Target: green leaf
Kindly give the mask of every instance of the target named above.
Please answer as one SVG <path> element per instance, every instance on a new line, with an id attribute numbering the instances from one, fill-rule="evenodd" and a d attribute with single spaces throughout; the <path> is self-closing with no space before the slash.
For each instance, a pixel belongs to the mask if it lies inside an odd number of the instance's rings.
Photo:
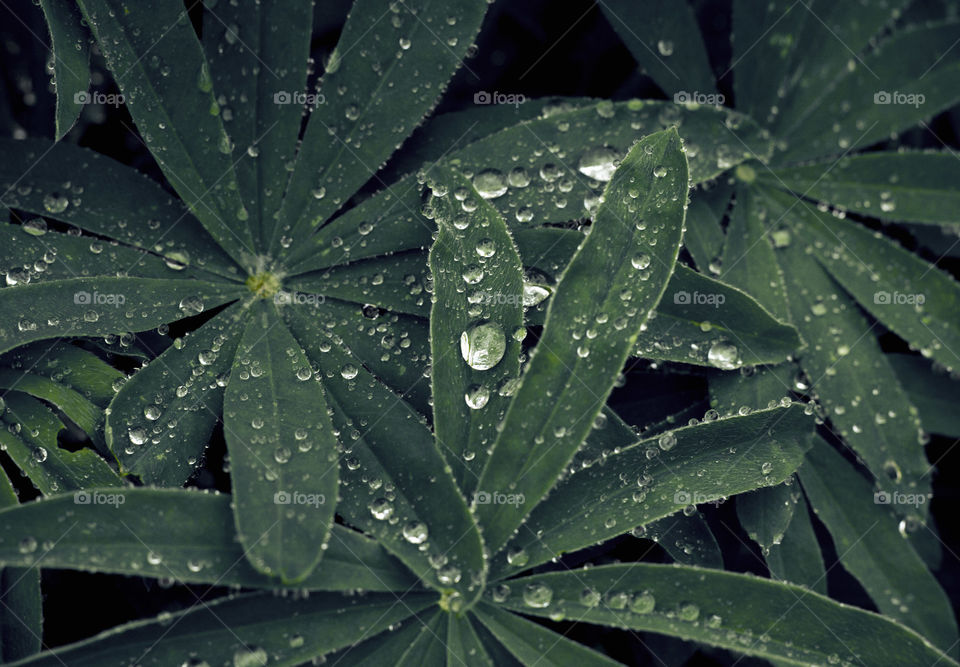
<path id="1" fill-rule="evenodd" d="M 708 189 L 702 187 L 692 191 L 686 219 L 686 229 L 683 240 L 684 247 L 689 251 L 698 269 L 705 274 L 710 271 L 720 257 L 724 241 L 724 233 L 721 224 L 729 206 L 732 192 L 732 188 L 726 185 L 719 185 Z"/>
<path id="2" fill-rule="evenodd" d="M 330 54 L 320 90 L 325 100 L 311 114 L 279 218 L 288 222 L 274 227 L 270 253 L 286 254 L 282 236 L 300 241 L 317 225 L 326 220 L 375 173 L 431 108 L 448 81 L 460 65 L 485 15 L 487 4 L 479 1 L 449 5 L 436 0 L 421 0 L 411 5 L 395 5 L 388 21 L 382 5 L 370 0 L 354 4 L 335 50 Z M 361 42 L 364 49 L 353 51 Z"/>
<path id="3" fill-rule="evenodd" d="M 916 503 L 927 503 L 927 496 L 875 493 L 872 485 L 822 439 L 816 439 L 800 471 L 800 478 L 814 511 L 832 535 L 840 562 L 860 581 L 881 612 L 917 630 L 956 659 L 957 651 L 957 627 L 948 598 L 924 563 L 897 529 L 898 518 L 887 505 L 905 503 L 912 500 Z"/>
<path id="4" fill-rule="evenodd" d="M 330 419 L 322 386 L 302 349 L 280 318 L 275 306 L 261 299 L 251 309 L 251 316 L 242 335 L 223 399 L 224 431 L 231 462 L 231 477 L 237 533 L 248 560 L 263 573 L 280 578 L 285 584 L 303 581 L 318 564 L 330 537 L 338 491 L 337 437 Z"/>
<path id="5" fill-rule="evenodd" d="M 822 595 L 827 595 L 827 578 L 820 546 L 813 527 L 806 501 L 801 499 L 779 544 L 772 545 L 764 556 L 772 578 L 802 585 Z"/>
<path id="6" fill-rule="evenodd" d="M 176 271 L 186 265 L 207 270 L 226 277 L 237 277 L 238 267 L 179 201 L 165 192 L 160 185 L 129 167 L 88 149 L 69 144 L 30 139 L 19 141 L 0 139 L 0 151 L 5 157 L 0 163 L 0 183 L 18 184 L 5 190 L 0 199 L 3 206 L 54 219 L 143 250 L 163 255 L 170 259 L 171 277 L 179 277 Z M 79 274 L 91 268 L 90 262 L 81 262 L 73 268 Z"/>
<path id="7" fill-rule="evenodd" d="M 294 160 L 304 104 L 313 17 L 313 3 L 303 0 L 270 0 L 256 3 L 225 3 L 217 6 L 207 5 L 203 14 L 203 46 L 209 66 L 214 92 L 225 100 L 230 112 L 230 138 L 240 156 L 234 163 L 241 195 L 250 217 L 248 222 L 255 244 L 263 250 L 268 246 L 289 175 L 286 165 Z"/>
<path id="8" fill-rule="evenodd" d="M 673 514 L 643 526 L 642 530 L 635 533 L 641 537 L 655 541 L 678 563 L 719 569 L 723 569 L 723 560 L 719 545 L 702 514 L 697 511 L 689 515 L 686 511 Z"/>
<path id="9" fill-rule="evenodd" d="M 572 641 L 563 636 L 535 623 L 487 604 L 481 604 L 476 610 L 476 616 L 492 635 L 499 641 L 526 667 L 544 664 L 555 665 L 559 667 L 585 667 L 614 665 L 618 663 L 583 645 Z"/>
<path id="10" fill-rule="evenodd" d="M 601 410 L 645 321 L 663 294 L 679 250 L 687 188 L 687 166 L 681 142 L 675 128 L 646 137 L 633 147 L 610 182 L 590 233 L 569 264 L 551 301 L 544 331 L 503 422 L 502 431 L 477 487 L 480 492 L 523 495 L 527 505 L 477 504 L 476 512 L 484 531 L 484 539 L 491 551 L 498 551 L 552 484 L 587 436 L 594 417 Z M 608 281 L 596 281 L 596 276 L 608 276 Z"/>
<path id="11" fill-rule="evenodd" d="M 86 433 L 94 439 L 99 439 L 98 432 L 103 420 L 103 411 L 79 393 L 68 387 L 43 376 L 27 372 L 26 373 L 0 368 L 0 389 L 20 391 L 53 404 Z"/>
<path id="12" fill-rule="evenodd" d="M 235 261 L 249 270 L 254 269 L 254 242 L 246 221 L 250 215 L 240 197 L 233 162 L 233 141 L 226 131 L 220 116 L 221 110 L 215 98 L 209 67 L 185 7 L 176 0 L 151 0 L 131 7 L 120 0 L 77 0 L 124 97 L 124 101 L 150 150 L 172 186 L 209 233 Z"/>
<path id="13" fill-rule="evenodd" d="M 787 483 L 764 488 L 738 496 L 736 500 L 737 515 L 742 526 L 750 538 L 766 551 L 776 545 L 780 544 L 788 527 L 792 520 L 796 505 L 800 497 L 800 491 L 790 479 Z"/>
<path id="14" fill-rule="evenodd" d="M 710 405 L 722 415 L 736 415 L 743 407 L 748 411 L 753 409 L 774 407 L 784 399 L 791 400 L 791 391 L 798 379 L 803 379 L 796 364 L 782 364 L 775 366 L 748 368 L 739 373 L 714 373 L 709 378 Z"/>
<path id="15" fill-rule="evenodd" d="M 959 22 L 951 20 L 928 25 L 908 26 L 883 39 L 852 68 L 844 68 L 829 84 L 818 88 L 818 95 L 792 115 L 791 124 L 784 123 L 780 134 L 786 138 L 787 147 L 778 162 L 795 162 L 830 154 L 837 154 L 878 143 L 935 115 L 960 101 L 957 83 L 960 78 L 960 55 L 952 47 L 956 39 Z M 876 11 L 885 11 L 877 5 Z"/>
<path id="16" fill-rule="evenodd" d="M 735 194 L 736 202 L 732 212 L 723 250 L 721 276 L 724 281 L 746 291 L 776 317 L 783 321 L 790 321 L 783 273 L 776 261 L 773 244 L 790 243 L 789 232 L 781 229 L 767 230 L 767 210 L 758 200 L 758 196 L 747 187 L 738 187 Z"/>
<path id="17" fill-rule="evenodd" d="M 869 665 L 906 664 L 957 664 L 912 630 L 882 616 L 845 605 L 798 586 L 771 581 L 753 576 L 687 566 L 633 563 L 530 576 L 510 581 L 501 607 L 535 616 L 559 616 L 584 622 L 660 633 L 794 665 L 829 664 L 847 661 Z M 538 608 L 525 603 L 524 598 L 542 599 L 547 597 L 549 589 L 550 604 Z M 600 604 L 594 604 L 598 593 L 602 598 Z"/>
<path id="18" fill-rule="evenodd" d="M 11 315 L 10 319 L 0 330 L 0 353 L 31 341 L 70 336 L 93 336 L 131 331 L 143 331 L 222 304 L 250 293 L 239 284 L 209 282 L 194 280 L 164 280 L 148 278 L 107 277 L 65 279 L 0 289 L 0 308 Z"/>
<path id="19" fill-rule="evenodd" d="M 445 664 L 447 648 L 441 637 L 445 637 L 446 625 L 444 614 L 435 609 L 426 613 L 423 618 L 417 618 L 420 625 L 416 635 L 399 656 L 394 664 L 398 667 L 414 667 L 441 666 Z"/>
<path id="20" fill-rule="evenodd" d="M 841 209 L 884 220 L 950 225 L 957 224 L 956 211 L 960 201 L 955 185 L 960 179 L 960 160 L 955 154 L 944 152 L 897 152 L 867 153 L 805 165 L 779 168 L 770 173 L 761 173 L 759 179 L 768 185 L 790 189 L 804 197 L 829 203 Z"/>
<path id="21" fill-rule="evenodd" d="M 469 497 L 474 489 L 498 435 L 497 427 L 503 417 L 520 374 L 521 340 L 525 334 L 523 310 L 524 282 L 520 258 L 503 219 L 497 211 L 479 195 L 468 180 L 458 174 L 437 170 L 433 173 L 431 206 L 440 230 L 430 252 L 430 264 L 433 280 L 433 303 L 430 318 L 430 329 L 433 401 L 433 422 L 436 438 L 453 470 L 459 488 Z"/>
<path id="22" fill-rule="evenodd" d="M 337 593 L 315 594 L 303 599 L 292 596 L 280 597 L 268 592 L 231 597 L 196 605 L 183 612 L 165 615 L 155 620 L 138 621 L 114 628 L 90 639 L 57 648 L 13 664 L 17 667 L 96 667 L 134 663 L 147 667 L 168 667 L 199 659 L 213 665 L 227 664 L 252 665 L 299 665 L 377 633 L 387 630 L 389 626 L 421 611 L 430 605 L 434 596 L 415 594 L 404 596 L 404 604 L 398 604 L 395 595 L 386 593 L 347 596 Z"/>
<path id="23" fill-rule="evenodd" d="M 99 407 L 105 407 L 115 394 L 115 384 L 125 378 L 122 372 L 114 368 L 92 353 L 73 345 L 58 341 L 37 343 L 22 347 L 3 356 L 1 363 L 15 370 L 34 373 L 70 387 L 83 395 Z"/>
<path id="24" fill-rule="evenodd" d="M 918 409 L 921 423 L 926 430 L 954 437 L 960 437 L 960 413 L 955 409 L 960 402 L 960 384 L 945 373 L 931 369 L 930 362 L 919 356 L 892 354 L 886 356 L 912 403 Z"/>
<path id="25" fill-rule="evenodd" d="M 40 651 L 42 644 L 43 620 L 41 581 L 39 568 L 2 567 L 0 571 L 0 599 L 4 600 L 0 608 L 0 661 L 7 663 Z M 0 471 L 0 508 L 16 507 L 18 503 L 16 492 L 6 474 Z M 13 538 L 9 533 L 4 533 L 8 540 Z"/>
<path id="26" fill-rule="evenodd" d="M 102 488 L 57 496 L 0 511 L 0 521 L 5 539 L 0 546 L 0 562 L 5 566 L 42 567 L 171 579 L 178 582 L 256 588 L 278 588 L 278 582 L 254 569 L 244 558 L 244 549 L 237 541 L 233 523 L 230 496 L 184 490 L 122 487 Z M 335 526 L 321 567 L 296 585 L 296 590 L 330 590 L 407 591 L 417 583 L 408 571 L 372 540 L 341 526 Z M 20 544 L 44 544 L 32 551 L 22 550 Z"/>
<path id="27" fill-rule="evenodd" d="M 17 391 L 6 393 L 3 397 L 6 409 L 1 415 L 4 428 L 0 428 L 0 442 L 5 452 L 43 494 L 101 486 L 119 486 L 122 482 L 105 461 L 90 449 L 83 449 L 73 452 L 60 448 L 57 442 L 57 435 L 64 426 L 50 409 L 36 399 Z"/>
<path id="28" fill-rule="evenodd" d="M 813 420 L 805 416 L 801 407 L 797 405 L 788 408 L 776 408 L 685 427 L 639 441 L 606 457 L 603 463 L 584 468 L 566 477 L 532 513 L 507 552 L 496 559 L 493 571 L 501 573 L 536 566 L 562 554 L 586 547 L 671 515 L 689 505 L 717 501 L 728 496 L 781 482 L 799 467 L 813 428 Z"/>
<path id="29" fill-rule="evenodd" d="M 137 475 L 143 483 L 163 486 L 181 486 L 194 472 L 193 462 L 201 457 L 222 411 L 224 392 L 248 312 L 238 307 L 228 307 L 198 329 L 182 337 L 124 383 L 110 405 L 105 428 L 106 441 L 125 471 Z M 171 423 L 176 423 L 176 429 L 168 428 Z"/>
<path id="30" fill-rule="evenodd" d="M 799 355 L 799 362 L 806 375 L 804 384 L 810 387 L 825 410 L 832 428 L 854 449 L 874 475 L 880 488 L 889 492 L 927 493 L 930 488 L 929 469 L 923 449 L 919 444 L 919 424 L 916 413 L 874 336 L 871 325 L 858 309 L 855 302 L 835 283 L 817 261 L 797 243 L 778 249 L 777 258 L 791 289 L 788 300 L 793 321 L 809 344 Z M 791 209 L 789 215 L 802 220 L 807 210 L 801 203 Z M 793 202 L 784 197 L 775 201 L 778 216 Z"/>
<path id="31" fill-rule="evenodd" d="M 422 582 L 449 594 L 456 590 L 464 604 L 475 598 L 487 571 L 481 539 L 475 522 L 424 419 L 368 372 L 349 348 L 349 341 L 331 335 L 322 321 L 295 307 L 286 306 L 283 314 L 295 336 L 306 348 L 307 357 L 319 370 L 336 427 L 344 439 L 344 463 L 341 467 L 341 496 L 337 511 L 347 523 L 371 535 L 415 572 Z"/>
<path id="32" fill-rule="evenodd" d="M 702 98 L 715 92 L 714 77 L 693 9 L 688 3 L 668 0 L 655 0 L 641 4 L 628 0 L 605 0 L 598 4 L 608 20 L 643 70 L 668 94 L 673 93 L 677 102 L 697 102 Z M 723 105 L 723 96 L 717 96 L 709 103 Z"/>
<path id="33" fill-rule="evenodd" d="M 814 234 L 814 255 L 833 277 L 869 313 L 916 348 L 949 368 L 960 368 L 960 330 L 957 326 L 957 314 L 960 310 L 960 286 L 952 276 L 936 268 L 883 236 L 856 223 L 821 213 L 808 204 L 801 203 L 808 215 L 804 217 L 804 228 Z"/>
<path id="34" fill-rule="evenodd" d="M 750 295 L 733 286 L 678 265 L 657 308 L 656 312 L 639 338 L 634 354 L 641 357 L 669 360 L 730 370 L 746 365 L 782 362 L 804 344 L 796 328 L 776 318 Z"/>
<path id="35" fill-rule="evenodd" d="M 485 648 L 484 643 L 477 634 L 470 617 L 453 614 L 448 614 L 447 634 L 446 638 L 447 646 L 447 667 L 456 667 L 462 665 L 469 667 L 494 667 L 495 663 Z"/>
<path id="36" fill-rule="evenodd" d="M 52 0 L 41 0 L 40 5 L 44 13 L 49 30 L 54 64 L 54 77 L 57 99 L 55 134 L 57 140 L 62 139 L 78 119 L 84 105 L 90 81 L 90 51 L 89 47 L 90 35 L 88 30 L 82 23 L 81 13 L 75 3 Z"/>

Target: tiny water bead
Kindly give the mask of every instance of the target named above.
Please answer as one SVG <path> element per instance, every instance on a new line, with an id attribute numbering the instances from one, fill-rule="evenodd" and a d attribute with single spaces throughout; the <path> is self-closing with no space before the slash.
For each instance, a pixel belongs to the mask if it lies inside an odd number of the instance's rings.
<path id="1" fill-rule="evenodd" d="M 409 543 L 418 545 L 424 543 L 428 537 L 428 527 L 422 522 L 414 520 L 405 524 L 402 530 L 404 538 Z"/>
<path id="2" fill-rule="evenodd" d="M 465 396 L 465 401 L 469 408 L 474 409 L 482 409 L 488 403 L 490 396 L 490 390 L 486 387 L 482 385 L 473 385 L 467 389 Z"/>
<path id="3" fill-rule="evenodd" d="M 740 367 L 740 357 L 738 348 L 731 343 L 724 341 L 717 341 L 712 344 L 708 351 L 707 359 L 710 364 L 723 370 L 732 370 Z"/>
<path id="4" fill-rule="evenodd" d="M 593 589 L 587 588 L 582 591 L 580 597 L 580 603 L 584 606 L 592 608 L 598 606 L 602 598 L 601 593 Z"/>
<path id="5" fill-rule="evenodd" d="M 642 614 L 650 614 L 655 608 L 656 604 L 656 600 L 654 595 L 648 591 L 644 591 L 644 592 L 637 594 L 630 603 L 630 609 L 633 613 Z"/>
<path id="6" fill-rule="evenodd" d="M 502 359 L 506 350 L 506 336 L 502 327 L 494 322 L 485 322 L 473 326 L 463 332 L 460 338 L 460 349 L 462 358 L 473 369 L 483 371 L 495 367 Z"/>
<path id="7" fill-rule="evenodd" d="M 553 591 L 549 586 L 540 583 L 526 585 L 523 594 L 523 601 L 528 607 L 540 609 L 548 607 L 552 603 Z"/>
<path id="8" fill-rule="evenodd" d="M 678 612 L 679 619 L 689 622 L 694 622 L 699 618 L 700 612 L 699 606 L 692 602 L 688 602 L 681 605 Z"/>

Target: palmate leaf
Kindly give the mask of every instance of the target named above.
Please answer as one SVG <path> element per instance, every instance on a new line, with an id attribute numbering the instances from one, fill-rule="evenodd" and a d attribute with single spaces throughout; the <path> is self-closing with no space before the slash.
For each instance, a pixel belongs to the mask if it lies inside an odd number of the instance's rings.
<path id="1" fill-rule="evenodd" d="M 531 503 L 536 503 L 548 490 L 587 435 L 639 333 L 640 328 L 663 294 L 679 249 L 687 187 L 686 159 L 676 129 L 647 136 L 632 149 L 608 186 L 591 232 L 571 261 L 550 304 L 544 332 L 505 417 L 502 430 L 476 489 L 483 493 L 520 494 Z M 495 551 L 503 545 L 530 509 L 502 504 L 483 504 L 476 507 L 488 547 Z M 592 279 L 598 275 L 610 276 L 610 282 L 599 283 Z M 591 342 L 602 335 L 603 346 Z"/>
<path id="2" fill-rule="evenodd" d="M 876 495 L 871 483 L 859 474 L 823 440 L 818 439 L 809 453 L 799 475 L 814 512 L 827 527 L 835 543 L 838 556 L 844 567 L 860 581 L 882 613 L 916 630 L 955 659 L 957 655 L 957 627 L 948 598 L 911 545 L 897 530 L 897 518 L 888 504 L 927 503 L 927 497 L 916 495 Z"/>
<path id="3" fill-rule="evenodd" d="M 602 565 L 579 570 L 535 575 L 515 579 L 491 592 L 500 607 L 529 615 L 551 617 L 661 633 L 778 661 L 782 664 L 810 665 L 851 661 L 870 665 L 956 663 L 914 631 L 888 618 L 839 603 L 801 587 L 744 575 L 687 566 L 646 564 Z"/>
<path id="4" fill-rule="evenodd" d="M 88 667 L 134 662 L 147 667 L 167 667 L 197 659 L 213 664 L 270 665 L 299 665 L 386 629 L 390 626 L 426 608 L 435 596 L 409 594 L 400 602 L 394 594 L 382 593 L 348 596 L 336 593 L 314 594 L 308 598 L 280 597 L 265 593 L 254 593 L 197 604 L 187 610 L 155 620 L 136 622 L 114 628 L 93 638 L 44 652 L 12 664 L 18 667 L 42 667 L 67 664 Z"/>
<path id="5" fill-rule="evenodd" d="M 788 408 L 776 408 L 681 428 L 639 441 L 608 456 L 604 462 L 574 473 L 559 483 L 547 499 L 535 508 L 506 551 L 494 561 L 494 573 L 514 572 L 543 563 L 564 553 L 578 550 L 673 514 L 691 505 L 716 501 L 738 493 L 781 482 L 797 469 L 808 446 L 813 424 L 799 405 Z"/>
<path id="6" fill-rule="evenodd" d="M 4 540 L 0 547 L 0 563 L 5 566 L 57 568 L 104 573 L 173 579 L 177 582 L 258 588 L 278 588 L 277 580 L 256 571 L 244 558 L 244 550 L 236 539 L 229 496 L 187 490 L 101 487 L 84 493 L 59 495 L 0 511 Z M 341 526 L 334 526 L 321 568 L 295 585 L 297 590 L 330 590 L 407 591 L 417 585 L 411 574 L 372 540 Z M 21 544 L 42 545 L 30 550 L 21 548 Z"/>
<path id="7" fill-rule="evenodd" d="M 54 62 L 54 80 L 56 88 L 57 98 L 55 133 L 57 140 L 61 139 L 72 127 L 81 113 L 90 81 L 90 66 L 89 31 L 83 23 L 79 8 L 72 2 L 57 2 L 53 0 L 44 0 L 40 2 L 50 33 L 50 38 Z"/>
<path id="8" fill-rule="evenodd" d="M 387 8 L 372 0 L 362 0 L 354 4 L 335 51 L 330 55 L 320 88 L 325 100 L 311 114 L 279 218 L 286 224 L 273 226 L 269 251 L 280 256 L 287 254 L 285 237 L 299 242 L 345 203 L 387 159 L 434 104 L 450 76 L 460 66 L 486 12 L 487 4 L 480 0 L 450 6 L 434 0 L 398 4 Z"/>
<path id="9" fill-rule="evenodd" d="M 0 658 L 5 664 L 40 651 L 42 644 L 43 620 L 41 583 L 39 568 L 31 567 L 25 568 L 0 566 L 0 599 L 4 600 L 0 608 Z M 0 508 L 5 509 L 18 506 L 18 497 L 6 473 L 0 472 Z M 29 542 L 22 543 L 28 546 L 33 543 Z"/>
<path id="10" fill-rule="evenodd" d="M 771 172 L 758 172 L 759 180 L 774 187 L 787 188 L 803 197 L 826 202 L 841 209 L 885 220 L 950 225 L 958 223 L 956 212 L 960 198 L 954 186 L 960 179 L 960 161 L 955 154 L 940 152 L 898 152 L 868 153 L 805 165 L 778 168 Z"/>
<path id="11" fill-rule="evenodd" d="M 461 175 L 434 170 L 430 204 L 440 231 L 429 253 L 434 292 L 430 323 L 431 358 L 433 391 L 433 422 L 436 439 L 454 471 L 459 487 L 469 498 L 487 461 L 488 453 L 497 438 L 497 426 L 503 417 L 519 379 L 521 343 L 524 333 L 524 284 L 520 258 L 503 218 Z"/>
<path id="12" fill-rule="evenodd" d="M 224 432 L 231 458 L 231 476 L 237 534 L 249 561 L 262 572 L 280 577 L 286 584 L 301 581 L 316 567 L 327 545 L 333 523 L 338 484 L 337 438 L 319 378 L 315 378 L 309 360 L 283 322 L 275 305 L 261 300 L 251 309 L 223 397 Z"/>
<path id="13" fill-rule="evenodd" d="M 131 7 L 118 0 L 79 0 L 80 7 L 95 36 L 145 142 L 169 181 L 190 210 L 222 248 L 239 264 L 248 270 L 255 269 L 253 237 L 247 224 L 250 215 L 239 195 L 232 151 L 233 144 L 224 127 L 213 91 L 210 69 L 184 6 L 175 0 L 154 0 Z"/>

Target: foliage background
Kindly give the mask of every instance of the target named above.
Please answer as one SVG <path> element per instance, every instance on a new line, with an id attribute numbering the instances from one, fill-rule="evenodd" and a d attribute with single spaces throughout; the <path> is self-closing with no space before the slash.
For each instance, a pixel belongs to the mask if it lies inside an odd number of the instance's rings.
<path id="1" fill-rule="evenodd" d="M 520 93 L 530 98 L 554 95 L 622 99 L 666 97 L 650 79 L 639 72 L 633 58 L 593 0 L 497 0 L 491 7 L 477 42 L 476 54 L 455 76 L 435 113 L 472 108 L 476 91 Z M 76 572 L 43 570 L 45 590 L 71 592 L 48 596 L 44 605 L 47 644 L 55 646 L 84 638 L 124 622 L 190 606 L 197 599 L 182 587 L 167 590 L 155 580 Z M 0 1 L 0 77 L 0 133 L 53 137 L 52 119 L 55 101 L 49 82 L 46 30 L 41 9 L 30 0 Z M 707 383 L 699 373 L 664 375 L 647 362 L 631 359 L 624 386 L 614 391 L 610 404 L 627 422 L 641 427 L 652 414 L 666 414 L 699 399 L 707 410 Z M 931 511 L 945 546 L 942 569 L 935 573 L 958 612 L 960 601 L 960 524 L 954 518 L 954 506 L 960 499 L 960 449 L 956 440 L 934 435 L 926 449 L 928 458 L 937 465 Z M 763 662 L 714 650 L 693 655 L 680 649 L 681 643 L 655 635 L 542 621 L 574 639 L 581 639 L 627 664 L 658 662 L 654 655 L 669 664 L 751 664 Z M 164 178 L 143 144 L 125 107 L 88 106 L 68 139 L 126 163 L 162 182 Z M 757 548 L 739 526 L 732 502 L 715 508 L 701 507 L 724 553 L 726 570 L 764 573 L 762 561 L 750 550 Z M 730 0 L 697 0 L 693 3 L 715 73 L 727 72 L 730 62 Z M 883 151 L 902 146 L 960 151 L 960 111 L 954 110 L 932 118 L 927 127 L 904 133 L 897 142 L 876 147 Z M 949 247 L 958 239 L 932 234 L 927 238 L 914 238 L 906 226 L 889 225 L 884 230 L 922 257 L 960 278 L 960 245 Z M 312 58 L 321 63 L 336 43 L 351 0 L 324 0 L 315 6 Z M 654 542 L 625 536 L 579 554 L 574 566 L 601 554 L 624 561 L 671 562 Z M 820 542 L 829 546 L 824 554 L 832 598 L 875 610 L 859 583 L 841 567 L 830 568 L 837 561 L 827 539 Z M 225 445 L 218 426 L 204 469 L 193 485 L 229 492 L 229 480 L 222 470 Z M 957 9 L 945 0 L 921 0 L 910 7 L 910 19 L 954 17 Z M 94 58 L 93 90 L 117 93 L 99 55 Z M 910 352 L 904 343 L 890 333 L 879 338 L 885 352 Z M 217 314 L 216 309 L 171 327 L 171 335 L 193 327 Z M 144 333 L 140 340 L 157 354 L 170 340 Z M 209 600 L 225 590 L 195 585 L 194 593 Z M 728 101 L 734 99 L 730 73 L 717 84 Z M 824 528 L 815 521 L 818 536 L 827 536 Z M 372 181 L 365 190 L 376 191 L 379 183 Z M 12 467 L 7 472 L 16 481 L 20 476 Z M 96 611 L 86 607 L 96 599 Z"/>

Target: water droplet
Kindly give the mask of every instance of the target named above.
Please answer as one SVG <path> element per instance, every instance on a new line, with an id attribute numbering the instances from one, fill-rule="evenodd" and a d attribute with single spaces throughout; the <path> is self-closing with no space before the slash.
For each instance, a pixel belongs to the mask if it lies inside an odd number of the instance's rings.
<path id="1" fill-rule="evenodd" d="M 670 40 L 659 40 L 657 43 L 657 47 L 660 54 L 665 57 L 668 57 L 672 55 L 674 51 L 674 43 Z"/>
<path id="2" fill-rule="evenodd" d="M 428 529 L 425 523 L 414 520 L 405 524 L 402 531 L 405 540 L 412 544 L 422 544 L 428 537 Z"/>
<path id="3" fill-rule="evenodd" d="M 37 217 L 24 222 L 22 226 L 23 231 L 32 236 L 42 236 L 46 233 L 48 228 L 46 221 L 42 218 Z"/>
<path id="4" fill-rule="evenodd" d="M 467 389 L 464 397 L 467 405 L 472 409 L 482 409 L 488 403 L 490 395 L 490 390 L 486 387 L 482 385 L 473 385 Z"/>
<path id="5" fill-rule="evenodd" d="M 678 615 L 682 620 L 690 622 L 696 621 L 699 616 L 700 612 L 698 605 L 691 603 L 684 603 L 679 610 Z"/>
<path id="6" fill-rule="evenodd" d="M 547 585 L 540 583 L 526 585 L 523 594 L 523 600 L 526 605 L 532 608 L 545 608 L 549 606 L 552 600 L 553 592 Z"/>
<path id="7" fill-rule="evenodd" d="M 616 164 L 619 159 L 620 155 L 614 148 L 608 146 L 604 146 L 587 150 L 581 157 L 578 164 L 578 170 L 585 175 L 595 180 L 605 182 L 611 180 L 616 168 Z"/>
<path id="8" fill-rule="evenodd" d="M 501 171 L 494 169 L 485 169 L 476 174 L 473 179 L 473 184 L 478 194 L 485 199 L 493 199 L 501 196 L 507 192 L 508 188 L 507 182 Z"/>
<path id="9" fill-rule="evenodd" d="M 582 605 L 590 608 L 598 606 L 602 598 L 601 593 L 595 590 L 586 587 L 581 593 L 579 600 Z"/>
<path id="10" fill-rule="evenodd" d="M 340 373 L 343 379 L 350 380 L 354 379 L 359 373 L 359 369 L 354 365 L 350 363 L 341 366 Z"/>
<path id="11" fill-rule="evenodd" d="M 668 451 L 676 445 L 677 439 L 673 432 L 665 432 L 658 437 L 658 444 L 659 448 L 664 451 Z"/>
<path id="12" fill-rule="evenodd" d="M 715 367 L 725 370 L 730 370 L 738 368 L 740 364 L 738 347 L 726 341 L 717 341 L 712 344 L 708 351 L 708 362 Z"/>
<path id="13" fill-rule="evenodd" d="M 18 543 L 18 549 L 21 554 L 29 554 L 35 552 L 37 548 L 37 540 L 31 536 L 26 536 Z"/>
<path id="14" fill-rule="evenodd" d="M 524 567 L 529 561 L 529 554 L 522 548 L 511 548 L 507 553 L 506 557 L 508 564 L 514 567 Z"/>
<path id="15" fill-rule="evenodd" d="M 462 333 L 460 339 L 460 349 L 462 357 L 470 367 L 476 370 L 488 370 L 496 366 L 504 356 L 506 349 L 506 337 L 502 327 L 493 322 L 486 322 L 471 327 Z"/>
<path id="16" fill-rule="evenodd" d="M 668 172 L 667 168 L 662 165 L 658 165 L 660 166 L 655 167 L 653 171 L 653 175 L 658 178 L 662 178 L 666 176 Z"/>
<path id="17" fill-rule="evenodd" d="M 128 437 L 131 443 L 135 445 L 141 445 L 145 443 L 147 439 L 147 434 L 145 429 L 141 427 L 134 427 L 129 429 L 128 433 Z"/>
<path id="18" fill-rule="evenodd" d="M 385 520 L 390 518 L 393 514 L 394 508 L 390 501 L 383 497 L 373 500 L 368 506 L 369 510 L 374 518 L 380 520 Z"/>
<path id="19" fill-rule="evenodd" d="M 61 213 L 66 210 L 69 205 L 69 201 L 68 198 L 58 193 L 51 193 L 44 196 L 43 203 L 45 210 L 54 214 Z"/>
<path id="20" fill-rule="evenodd" d="M 477 243 L 475 250 L 480 257 L 487 258 L 492 257 L 496 252 L 496 246 L 494 241 L 488 238 L 484 238 Z"/>
<path id="21" fill-rule="evenodd" d="M 642 614 L 649 614 L 654 610 L 656 603 L 655 596 L 647 590 L 634 597 L 630 604 L 630 608 L 633 613 Z"/>

